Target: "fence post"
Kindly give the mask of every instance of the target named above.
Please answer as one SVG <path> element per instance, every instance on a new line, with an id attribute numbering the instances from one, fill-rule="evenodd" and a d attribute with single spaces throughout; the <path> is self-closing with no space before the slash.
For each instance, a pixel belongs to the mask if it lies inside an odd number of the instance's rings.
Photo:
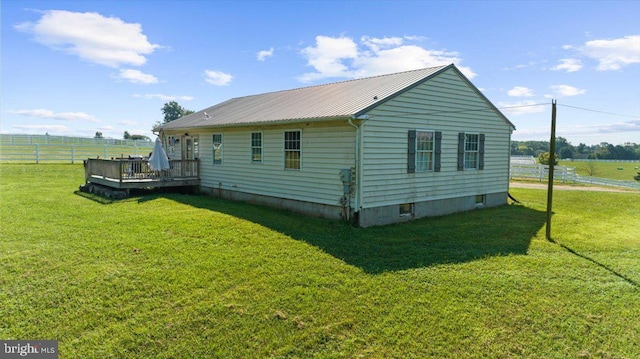
<path id="1" fill-rule="evenodd" d="M 35 144 L 35 156 L 36 164 L 40 163 L 39 162 L 39 145 L 37 144 Z"/>
<path id="2" fill-rule="evenodd" d="M 75 153 L 74 154 L 75 150 L 74 152 L 75 147 L 74 149 L 74 144 L 71 144 L 71 164 L 74 164 L 74 155 Z"/>
<path id="3" fill-rule="evenodd" d="M 107 159 L 107 146 L 105 143 L 104 148 L 104 159 Z"/>

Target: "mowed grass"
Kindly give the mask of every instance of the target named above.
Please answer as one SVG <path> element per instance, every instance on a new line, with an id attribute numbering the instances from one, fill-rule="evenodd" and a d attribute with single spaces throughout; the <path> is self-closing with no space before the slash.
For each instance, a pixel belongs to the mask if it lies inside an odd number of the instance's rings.
<path id="1" fill-rule="evenodd" d="M 593 166 L 593 170 L 594 172 L 593 177 L 605 178 L 617 180 L 634 181 L 634 176 L 636 176 L 640 170 L 640 161 L 630 162 L 600 162 L 596 161 L 591 163 L 584 161 L 560 161 L 558 165 L 576 168 L 576 173 L 581 176 L 589 176 L 589 166 Z"/>
<path id="2" fill-rule="evenodd" d="M 61 358 L 360 358 L 636 358 L 640 356 L 640 194 L 569 191 L 554 192 L 553 243 L 544 239 L 546 191 L 514 188 L 512 194 L 523 203 L 377 228 L 357 229 L 335 221 L 314 219 L 264 207 L 187 194 L 152 193 L 116 202 L 74 193 L 83 180 L 82 165 L 0 165 L 0 339 L 58 339 Z"/>

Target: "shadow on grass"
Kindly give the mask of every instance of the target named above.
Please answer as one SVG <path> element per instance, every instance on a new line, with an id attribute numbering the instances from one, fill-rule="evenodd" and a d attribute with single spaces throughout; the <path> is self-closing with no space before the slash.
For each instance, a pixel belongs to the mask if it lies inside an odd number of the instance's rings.
<path id="1" fill-rule="evenodd" d="M 131 189 L 128 197 L 119 199 L 109 198 L 93 193 L 88 193 L 78 190 L 74 191 L 74 194 L 101 204 L 109 204 L 130 201 L 136 201 L 140 203 L 154 200 L 162 195 L 174 193 L 189 194 L 193 194 L 194 189 L 190 187 L 169 187 L 167 188 L 153 188 Z"/>
<path id="2" fill-rule="evenodd" d="M 640 289 L 640 283 L 639 283 L 632 279 L 617 271 L 609 266 L 598 261 L 592 258 L 580 253 L 569 247 L 551 238 L 549 241 L 556 244 L 570 253 L 576 256 L 586 260 L 600 267 L 615 276 Z"/>
<path id="3" fill-rule="evenodd" d="M 368 273 L 379 273 L 425 267 L 449 263 L 462 263 L 492 256 L 523 255 L 527 253 L 531 240 L 545 223 L 545 213 L 519 205 L 511 205 L 439 217 L 427 218 L 401 224 L 367 228 L 354 228 L 343 222 L 306 217 L 295 213 L 245 203 L 228 201 L 206 196 L 169 195 L 165 197 L 184 204 L 222 213 L 247 220 L 314 246 L 335 257 Z"/>

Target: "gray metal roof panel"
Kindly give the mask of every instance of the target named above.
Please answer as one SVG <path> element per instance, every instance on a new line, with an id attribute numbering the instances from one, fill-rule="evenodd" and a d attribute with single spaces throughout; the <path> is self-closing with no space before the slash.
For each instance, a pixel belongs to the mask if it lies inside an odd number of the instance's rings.
<path id="1" fill-rule="evenodd" d="M 327 119 L 351 116 L 381 103 L 406 89 L 439 72 L 453 65 L 448 65 L 359 79 L 267 93 L 234 98 L 186 116 L 162 126 L 164 130 L 200 127 L 235 126 L 273 122 L 283 122 L 310 119 Z"/>

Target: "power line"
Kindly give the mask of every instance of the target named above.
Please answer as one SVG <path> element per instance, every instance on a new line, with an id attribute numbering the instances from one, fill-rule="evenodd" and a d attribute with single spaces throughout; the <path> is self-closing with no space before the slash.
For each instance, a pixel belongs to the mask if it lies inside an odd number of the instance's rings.
<path id="1" fill-rule="evenodd" d="M 452 114 L 461 113 L 484 112 L 493 112 L 495 108 L 489 107 L 480 107 L 476 108 L 461 110 L 437 111 L 429 112 L 405 112 L 397 113 L 396 117 L 406 117 L 420 115 L 429 115 Z M 547 106 L 551 104 L 545 103 L 539 103 L 537 104 L 531 104 L 510 106 L 500 107 L 496 107 L 496 109 L 500 110 L 526 107 L 543 106 Z"/>
<path id="2" fill-rule="evenodd" d="M 600 113 L 605 114 L 622 117 L 633 118 L 640 118 L 640 116 L 634 116 L 621 114 L 609 112 L 598 110 L 591 109 L 574 106 L 559 104 L 557 105 L 560 106 L 586 111 Z"/>
<path id="3" fill-rule="evenodd" d="M 426 112 L 405 112 L 397 113 L 396 117 L 406 117 L 420 115 L 430 115 L 453 114 L 462 113 L 485 112 L 490 112 L 495 110 L 491 107 L 479 107 L 477 108 L 458 110 L 449 110 Z M 640 118 L 640 116 L 635 116 L 616 113 L 580 107 L 561 104 L 556 105 L 574 109 L 622 117 L 633 118 Z M 528 107 L 545 106 L 549 106 L 549 103 L 537 103 L 533 104 L 517 105 L 512 106 L 494 107 L 500 111 L 505 110 Z"/>

